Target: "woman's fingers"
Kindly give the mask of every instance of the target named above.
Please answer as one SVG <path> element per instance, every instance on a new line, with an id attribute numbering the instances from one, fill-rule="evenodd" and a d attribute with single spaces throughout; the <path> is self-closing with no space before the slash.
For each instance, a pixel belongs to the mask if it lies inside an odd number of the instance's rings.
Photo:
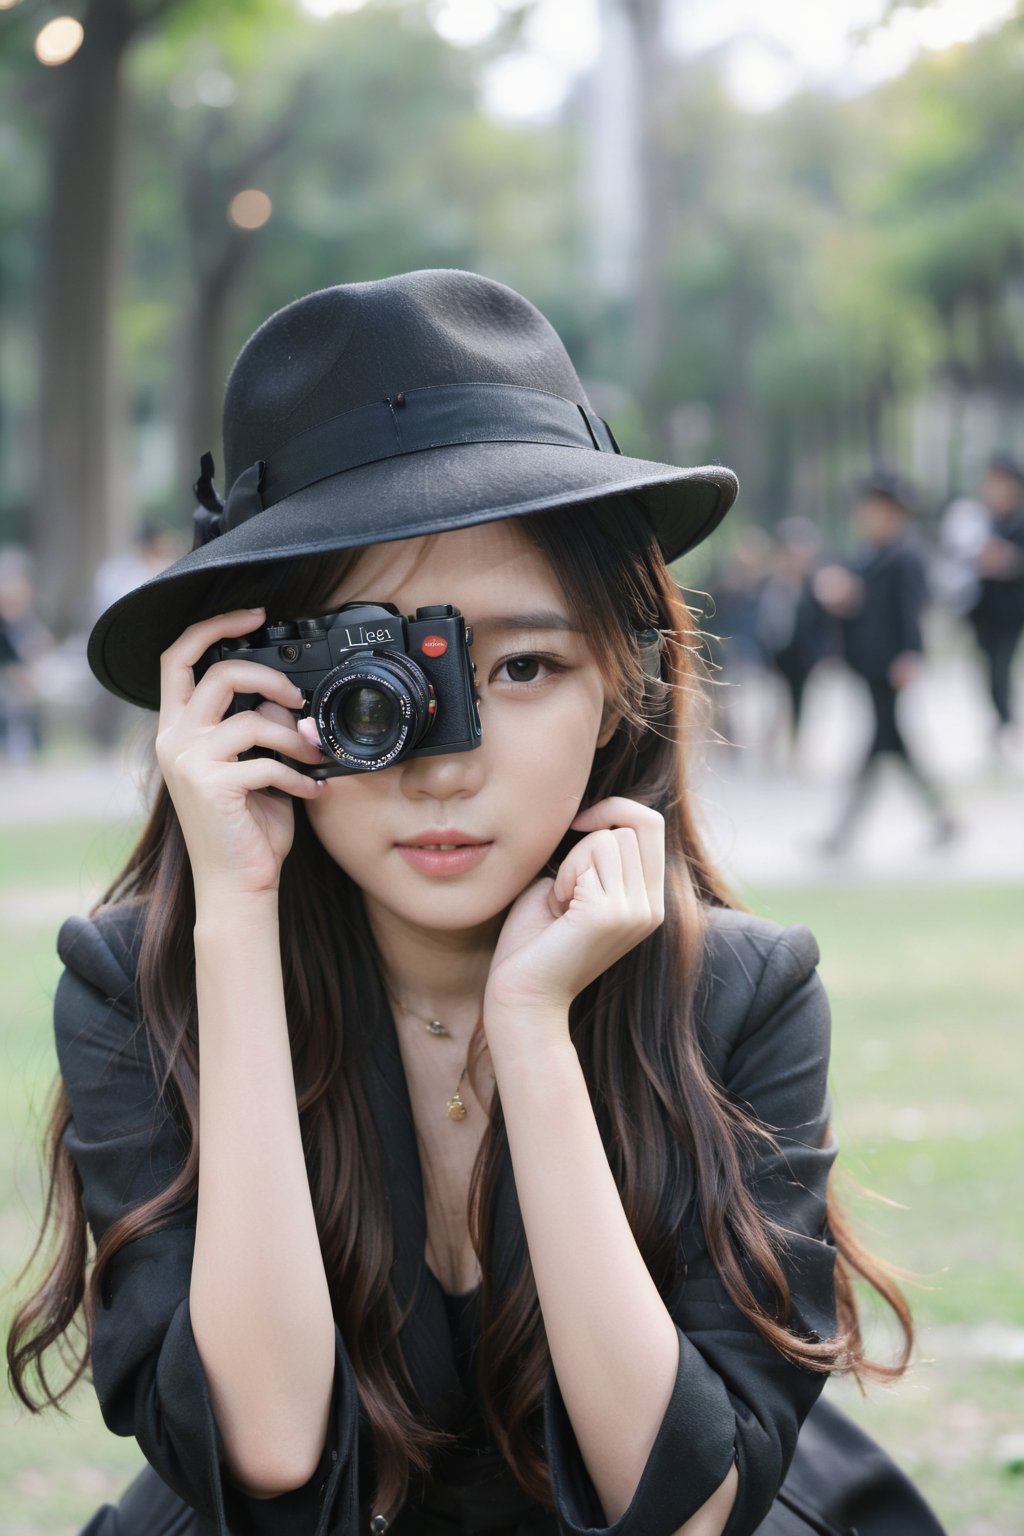
<path id="1" fill-rule="evenodd" d="M 325 785 L 326 781 L 313 779 L 277 759 L 264 757 L 232 765 L 232 784 L 247 791 L 256 791 L 276 788 L 292 796 L 305 799 L 314 799 Z"/>
<path id="2" fill-rule="evenodd" d="M 615 841 L 618 854 L 625 897 L 632 903 L 646 908 L 649 904 L 648 884 L 638 835 L 631 829 L 615 829 L 611 834 Z"/>
<path id="3" fill-rule="evenodd" d="M 193 668 L 208 649 L 220 639 L 240 637 L 259 628 L 265 616 L 265 609 L 259 608 L 233 610 L 190 625 L 160 657 L 161 716 L 167 711 L 165 724 L 188 703 L 196 687 Z"/>
<path id="4" fill-rule="evenodd" d="M 287 723 L 270 717 L 259 709 L 254 711 L 245 711 L 224 720 L 198 738 L 190 749 L 208 761 L 227 761 L 255 748 L 278 752 L 296 761 L 316 764 L 322 762 L 322 753 L 302 737 L 291 720 Z"/>
<path id="5" fill-rule="evenodd" d="M 581 891 L 581 882 L 590 874 L 596 883 L 587 887 L 588 892 L 599 894 L 614 903 L 624 914 L 627 908 L 641 909 L 646 915 L 648 907 L 647 891 L 639 846 L 635 834 L 629 829 L 601 830 L 589 835 L 573 848 L 559 868 L 552 894 L 563 911 Z"/>
<path id="6" fill-rule="evenodd" d="M 597 889 L 604 894 L 614 894 L 622 879 L 621 863 L 617 848 L 611 844 L 612 834 L 603 832 L 584 839 L 571 850 L 560 866 L 556 876 L 552 894 L 561 911 L 566 908 L 576 893 L 580 881 L 588 871 L 592 872 L 597 882 Z"/>
<path id="7" fill-rule="evenodd" d="M 514 903 L 501 935 L 492 970 L 495 987 L 490 996 L 506 1005 L 518 998 L 544 996 L 565 1000 L 578 996 L 586 986 L 654 932 L 664 915 L 664 822 L 659 813 L 620 796 L 590 808 L 571 824 L 584 835 L 563 860 L 552 883 L 540 881 Z"/>
<path id="8" fill-rule="evenodd" d="M 283 673 L 263 664 L 239 659 L 232 659 L 215 663 L 196 685 L 188 706 L 197 727 L 213 725 L 225 716 L 236 694 L 255 694 L 286 709 L 298 709 L 305 703 L 302 691 Z"/>
<path id="9" fill-rule="evenodd" d="M 640 876 L 646 892 L 652 916 L 658 923 L 664 918 L 665 846 L 665 823 L 659 812 L 625 797 L 618 796 L 605 799 L 579 813 L 572 823 L 573 829 L 589 833 L 604 830 L 628 833 L 627 837 L 619 841 L 622 847 L 628 846 L 630 837 L 634 838 L 640 861 Z M 636 880 L 636 865 L 630 854 L 625 868 Z M 577 847 L 584 847 L 585 840 Z"/>
<path id="10" fill-rule="evenodd" d="M 320 745 L 319 731 L 316 723 L 309 715 L 299 720 L 296 727 L 299 734 L 307 743 L 316 748 L 319 754 L 323 755 Z"/>
<path id="11" fill-rule="evenodd" d="M 165 776 L 175 763 L 198 747 L 204 759 L 229 758 L 256 745 L 284 751 L 296 759 L 312 763 L 322 760 L 296 731 L 289 707 L 297 708 L 303 697 L 287 678 L 271 669 L 248 662 L 220 662 L 196 685 L 187 704 L 169 712 L 162 708 L 156 741 L 157 759 Z M 269 694 L 271 704 L 278 711 L 276 721 L 262 713 L 263 705 L 231 715 L 226 713 L 237 693 Z M 246 733 L 265 727 L 276 727 L 265 736 L 245 739 Z M 277 723 L 284 718 L 291 723 L 286 727 Z"/>
<path id="12" fill-rule="evenodd" d="M 596 873 L 602 891 L 606 897 L 619 898 L 624 892 L 624 874 L 620 841 L 614 832 L 603 830 L 593 834 L 585 843 L 578 846 L 586 849 L 589 863 Z"/>

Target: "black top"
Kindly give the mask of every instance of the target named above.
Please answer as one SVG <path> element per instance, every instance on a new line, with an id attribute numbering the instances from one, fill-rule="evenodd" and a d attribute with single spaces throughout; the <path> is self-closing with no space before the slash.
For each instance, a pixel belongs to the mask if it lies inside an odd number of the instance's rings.
<path id="1" fill-rule="evenodd" d="M 921 622 L 928 595 L 924 562 L 915 538 L 909 533 L 885 545 L 866 547 L 850 567 L 862 580 L 864 587 L 863 603 L 858 613 L 844 623 L 844 651 L 849 667 L 869 680 L 885 679 L 895 658 L 904 653 L 921 653 L 923 647 Z"/>
<path id="2" fill-rule="evenodd" d="M 678 1326 L 680 1357 L 676 1384 L 632 1505 L 612 1527 L 606 1527 L 552 1372 L 549 1376 L 542 1429 L 555 1500 L 553 1514 L 528 1504 L 504 1471 L 499 1505 L 484 1524 L 457 1517 L 453 1525 L 399 1516 L 392 1527 L 416 1532 L 514 1529 L 552 1536 L 670 1536 L 704 1503 L 737 1461 L 740 1490 L 724 1536 L 750 1536 L 771 1505 L 794 1450 L 798 1429 L 821 1390 L 822 1376 L 793 1366 L 766 1343 L 732 1305 L 708 1256 L 700 1221 L 693 1207 L 679 1235 L 686 1259 L 686 1281 L 667 1303 Z M 336 1330 L 336 1372 L 328 1436 L 321 1466 L 306 1488 L 264 1502 L 242 1498 L 224 1476 L 219 1435 L 190 1323 L 188 1297 L 195 1233 L 194 1212 L 121 1250 L 109 1268 L 92 1343 L 92 1376 L 106 1423 L 117 1433 L 134 1436 L 160 1477 L 223 1536 L 270 1532 L 284 1536 L 362 1536 L 368 1527 L 367 1488 L 359 1486 L 368 1438 L 344 1341 Z M 701 1041 L 712 1076 L 774 1130 L 774 1144 L 758 1143 L 751 1178 L 754 1197 L 789 1234 L 782 1258 L 792 1296 L 791 1326 L 804 1337 L 828 1337 L 834 1330 L 833 1251 L 825 1227 L 825 1191 L 835 1148 L 826 1139 L 829 1018 L 812 935 L 740 913 L 712 909 L 699 1000 Z M 72 1113 L 64 1139 L 81 1176 L 88 1220 L 97 1241 L 116 1218 L 169 1183 L 185 1157 L 184 1133 L 161 1106 L 133 986 L 143 909 L 125 906 L 64 923 L 58 945 L 66 966 L 54 1004 L 57 1050 Z M 450 1334 L 442 1291 L 425 1264 L 425 1214 L 415 1130 L 392 1025 L 366 1043 L 365 1085 L 384 1156 L 394 1235 L 393 1286 L 407 1319 L 401 1334 L 402 1351 L 424 1416 L 441 1427 L 460 1428 L 472 1406 L 460 1381 L 460 1347 Z M 503 1235 L 522 1236 L 511 1166 L 506 1153 L 496 1251 L 501 1255 Z"/>
<path id="3" fill-rule="evenodd" d="M 820 661 L 838 649 L 838 625 L 815 596 L 812 578 L 796 582 L 780 579 L 768 580 L 760 591 L 758 613 L 758 634 L 765 654 L 771 663 L 783 676 L 795 679 L 806 678 Z"/>
<path id="4" fill-rule="evenodd" d="M 1015 546 L 1017 553 L 1017 565 L 1002 577 L 984 577 L 979 582 L 977 598 L 969 614 L 977 629 L 994 631 L 1019 629 L 1024 622 L 1024 506 L 1000 518 L 990 517 L 989 535 Z"/>

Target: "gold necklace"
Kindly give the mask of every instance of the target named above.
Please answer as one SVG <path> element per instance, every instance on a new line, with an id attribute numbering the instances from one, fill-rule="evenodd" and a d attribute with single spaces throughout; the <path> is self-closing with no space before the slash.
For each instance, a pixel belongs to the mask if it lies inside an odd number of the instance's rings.
<path id="1" fill-rule="evenodd" d="M 468 1070 L 468 1055 L 454 1091 L 446 1106 L 446 1115 L 453 1121 L 460 1121 L 466 1118 L 468 1111 L 460 1096 L 460 1089 Z"/>
<path id="2" fill-rule="evenodd" d="M 468 1109 L 461 1097 L 461 1086 L 467 1075 L 469 1062 L 469 1052 L 476 1030 L 475 1026 L 470 1037 L 470 1046 L 455 1088 L 446 1105 L 445 1112 L 448 1118 L 454 1122 L 461 1121 L 467 1117 Z M 453 1038 L 451 1032 L 443 1022 L 435 1018 L 429 1019 L 415 1012 L 389 992 L 390 1001 L 405 1013 L 423 1024 L 428 1034 L 436 1038 Z"/>

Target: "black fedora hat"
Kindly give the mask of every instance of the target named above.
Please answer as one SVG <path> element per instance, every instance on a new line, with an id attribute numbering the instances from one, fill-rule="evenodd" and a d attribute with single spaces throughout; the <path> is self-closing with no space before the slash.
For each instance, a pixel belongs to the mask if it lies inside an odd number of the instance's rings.
<path id="1" fill-rule="evenodd" d="M 113 693 L 149 708 L 159 705 L 159 655 L 187 624 L 217 612 L 218 579 L 224 572 L 584 503 L 627 497 L 643 507 L 670 561 L 698 543 L 719 524 L 737 495 L 736 476 L 721 466 L 682 468 L 623 456 L 605 423 L 595 415 L 559 336 L 536 308 L 516 292 L 483 276 L 456 270 L 424 270 L 377 281 L 331 287 L 295 301 L 268 319 L 243 347 L 228 380 L 224 407 L 225 502 L 215 493 L 208 454 L 197 484 L 197 546 L 165 571 L 109 607 L 89 636 L 88 657 L 96 677 Z"/>

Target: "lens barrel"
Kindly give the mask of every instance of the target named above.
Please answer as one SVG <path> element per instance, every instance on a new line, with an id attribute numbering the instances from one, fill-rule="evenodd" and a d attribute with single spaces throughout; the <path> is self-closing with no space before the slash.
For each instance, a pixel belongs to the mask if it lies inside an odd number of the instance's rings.
<path id="1" fill-rule="evenodd" d="M 317 725 L 323 750 L 338 761 L 360 771 L 376 771 L 392 765 L 413 750 L 431 727 L 436 705 L 434 691 L 424 672 L 410 658 L 399 652 L 356 651 L 323 678 L 311 701 L 311 714 Z"/>

